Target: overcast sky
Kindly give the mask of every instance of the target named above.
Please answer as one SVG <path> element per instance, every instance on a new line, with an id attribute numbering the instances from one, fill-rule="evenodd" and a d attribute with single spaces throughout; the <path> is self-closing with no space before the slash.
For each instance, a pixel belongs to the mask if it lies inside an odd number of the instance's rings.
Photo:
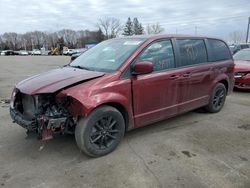
<path id="1" fill-rule="evenodd" d="M 195 26 L 197 26 L 197 33 L 201 35 L 205 35 L 225 37 L 231 32 L 237 30 L 246 32 L 247 24 L 247 20 L 250 15 L 250 0 L 143 0 L 57 0 L 0 0 L 0 34 L 11 31 L 20 33 L 37 30 L 46 31 L 56 31 L 64 28 L 77 30 L 86 29 L 95 29 L 98 18 L 112 17 L 119 18 L 124 24 L 128 17 L 137 17 L 144 26 L 151 23 L 159 22 L 165 29 L 165 33 L 170 33 L 195 34 Z"/>

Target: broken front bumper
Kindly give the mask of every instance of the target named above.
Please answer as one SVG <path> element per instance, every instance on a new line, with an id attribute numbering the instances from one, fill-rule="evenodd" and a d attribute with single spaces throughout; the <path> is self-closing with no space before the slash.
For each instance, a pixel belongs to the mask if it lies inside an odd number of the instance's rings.
<path id="1" fill-rule="evenodd" d="M 66 117 L 51 118 L 44 116 L 40 116 L 35 119 L 29 120 L 28 120 L 18 111 L 16 109 L 10 108 L 10 115 L 13 120 L 13 122 L 18 124 L 29 131 L 36 132 L 38 133 L 38 138 L 44 140 L 52 139 L 54 134 L 60 133 L 65 134 L 63 133 L 72 134 L 74 131 L 74 127 L 75 123 L 73 119 L 70 119 Z"/>
<path id="2" fill-rule="evenodd" d="M 21 113 L 16 110 L 12 108 L 10 108 L 10 115 L 13 121 L 13 122 L 18 124 L 24 128 L 31 131 L 35 131 L 37 128 L 37 121 L 35 120 L 29 120 L 25 119 L 25 118 Z"/>

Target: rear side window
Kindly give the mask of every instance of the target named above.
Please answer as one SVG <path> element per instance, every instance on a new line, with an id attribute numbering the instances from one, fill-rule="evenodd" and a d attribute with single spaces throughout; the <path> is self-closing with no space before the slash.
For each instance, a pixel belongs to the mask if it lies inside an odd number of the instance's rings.
<path id="1" fill-rule="evenodd" d="M 222 41 L 214 39 L 208 39 L 207 42 L 208 40 L 209 50 L 209 61 L 218 61 L 231 59 L 231 55 L 229 50 L 226 44 Z"/>
<path id="2" fill-rule="evenodd" d="M 204 63 L 207 62 L 207 54 L 205 45 L 204 40 L 200 39 L 177 39 L 177 43 L 179 47 L 180 55 L 180 66 L 187 66 Z"/>

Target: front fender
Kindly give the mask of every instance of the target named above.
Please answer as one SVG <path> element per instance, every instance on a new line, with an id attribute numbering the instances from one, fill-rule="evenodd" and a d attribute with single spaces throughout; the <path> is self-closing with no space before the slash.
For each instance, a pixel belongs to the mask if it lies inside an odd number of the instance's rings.
<path id="1" fill-rule="evenodd" d="M 58 97 L 67 96 L 69 99 L 71 103 L 70 104 L 70 110 L 73 116 L 86 116 L 90 114 L 95 108 L 101 105 L 109 103 L 115 103 L 119 104 L 125 108 L 128 113 L 132 112 L 130 102 L 129 103 L 130 98 L 128 98 L 125 96 L 118 93 L 110 92 L 104 92 L 106 93 L 101 93 L 86 97 L 75 95 L 60 93 L 60 95 L 58 95 Z"/>
<path id="2" fill-rule="evenodd" d="M 118 108 L 121 107 L 123 112 L 125 110 L 128 116 L 129 120 L 129 129 L 133 124 L 132 98 L 131 87 L 131 80 L 128 79 L 124 80 L 116 80 L 111 82 L 101 83 L 97 83 L 89 82 L 72 87 L 67 89 L 60 92 L 60 94 L 71 98 L 71 112 L 73 116 L 81 116 L 85 117 L 89 115 L 94 109 L 101 105 L 109 103 L 109 105 L 113 106 Z"/>
<path id="3" fill-rule="evenodd" d="M 116 93 L 103 93 L 101 94 L 93 95 L 93 96 L 83 100 L 77 100 L 74 96 L 70 96 L 71 100 L 71 103 L 69 107 L 69 110 L 73 116 L 78 117 L 85 117 L 89 115 L 94 109 L 102 105 L 107 104 L 118 104 L 123 107 L 126 111 L 126 115 L 128 116 L 123 118 L 127 118 L 127 128 L 128 130 L 133 128 L 134 126 L 133 114 L 132 107 L 128 99 L 124 96 L 120 94 Z"/>
<path id="4" fill-rule="evenodd" d="M 92 110 L 101 105 L 109 103 L 117 103 L 121 105 L 128 111 L 129 111 L 130 103 L 128 98 L 118 93 L 110 92 L 105 92 L 107 93 L 102 93 L 94 95 L 85 100 L 81 101 L 81 103 L 85 106 L 86 114 L 88 115 Z"/>

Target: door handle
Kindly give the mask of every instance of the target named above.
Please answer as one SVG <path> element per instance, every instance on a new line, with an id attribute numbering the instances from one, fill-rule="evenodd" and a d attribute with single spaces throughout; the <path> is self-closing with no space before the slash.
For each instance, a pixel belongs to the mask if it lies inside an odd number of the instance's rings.
<path id="1" fill-rule="evenodd" d="M 181 76 L 185 77 L 190 77 L 190 73 L 186 73 Z"/>
<path id="2" fill-rule="evenodd" d="M 177 75 L 172 75 L 168 78 L 171 80 L 175 80 L 179 78 L 181 76 Z"/>

